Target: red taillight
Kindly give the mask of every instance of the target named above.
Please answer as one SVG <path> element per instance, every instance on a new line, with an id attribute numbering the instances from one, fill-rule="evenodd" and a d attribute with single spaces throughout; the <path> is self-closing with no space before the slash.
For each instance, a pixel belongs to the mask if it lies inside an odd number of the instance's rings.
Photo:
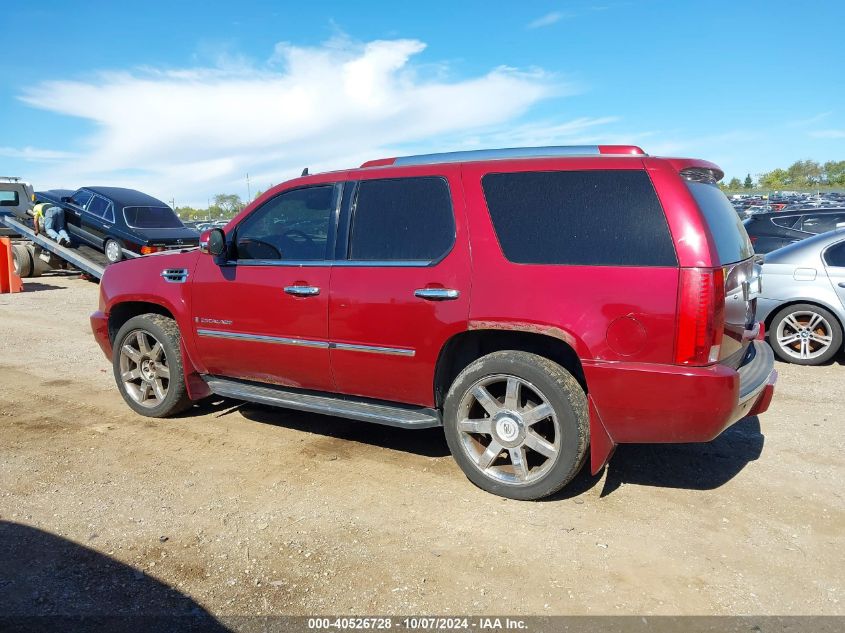
<path id="1" fill-rule="evenodd" d="M 721 268 L 713 269 L 690 268 L 680 270 L 676 343 L 675 344 L 675 362 L 679 364 L 692 365 L 705 365 L 716 362 L 719 358 L 720 346 L 724 328 L 725 293 L 724 286 L 724 273 Z"/>
<path id="2" fill-rule="evenodd" d="M 142 246 L 140 250 L 142 255 L 150 254 L 164 250 L 164 247 L 154 246 Z"/>
<path id="3" fill-rule="evenodd" d="M 753 246 L 755 244 L 758 238 L 757 236 L 749 236 L 749 239 Z"/>

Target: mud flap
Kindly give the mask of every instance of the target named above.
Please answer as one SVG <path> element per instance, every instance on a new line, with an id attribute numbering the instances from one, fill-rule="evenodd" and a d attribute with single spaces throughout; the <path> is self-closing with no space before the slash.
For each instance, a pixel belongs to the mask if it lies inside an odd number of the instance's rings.
<path id="1" fill-rule="evenodd" d="M 607 431 L 603 423 L 591 396 L 588 395 L 590 428 L 590 450 L 591 474 L 595 475 L 607 462 L 617 446 Z"/>
<path id="2" fill-rule="evenodd" d="M 202 378 L 196 370 L 193 362 L 190 357 L 183 341 L 180 341 L 180 349 L 182 356 L 184 377 L 187 391 L 189 398 L 193 401 L 200 400 L 211 395 L 212 393 L 207 384 Z"/>

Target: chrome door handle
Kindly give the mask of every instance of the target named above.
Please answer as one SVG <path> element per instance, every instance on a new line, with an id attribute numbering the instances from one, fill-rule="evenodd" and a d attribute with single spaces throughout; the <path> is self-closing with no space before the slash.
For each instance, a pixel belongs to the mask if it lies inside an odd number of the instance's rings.
<path id="1" fill-rule="evenodd" d="M 839 282 L 838 285 L 840 287 L 845 288 L 845 282 Z"/>
<path id="2" fill-rule="evenodd" d="M 319 295 L 320 288 L 311 286 L 305 286 L 295 285 L 293 286 L 287 286 L 284 288 L 284 292 L 289 295 L 306 297 Z"/>
<path id="3" fill-rule="evenodd" d="M 438 288 L 422 288 L 414 291 L 415 296 L 423 299 L 435 301 L 454 300 L 460 297 L 460 292 L 454 289 Z"/>

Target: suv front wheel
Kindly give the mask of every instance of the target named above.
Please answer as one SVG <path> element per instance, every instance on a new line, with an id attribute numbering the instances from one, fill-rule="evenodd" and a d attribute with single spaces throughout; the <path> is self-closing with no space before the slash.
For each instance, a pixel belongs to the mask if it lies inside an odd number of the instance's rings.
<path id="1" fill-rule="evenodd" d="M 463 370 L 454 381 L 446 397 L 444 407 L 444 424 L 447 442 L 456 461 L 470 480 L 484 490 L 505 497 L 523 500 L 537 499 L 553 494 L 572 480 L 582 465 L 587 451 L 589 427 L 586 395 L 576 379 L 565 369 L 547 358 L 521 351 L 500 351 L 481 357 Z"/>
<path id="2" fill-rule="evenodd" d="M 158 418 L 172 416 L 189 407 L 191 403 L 186 390 L 180 347 L 180 334 L 176 321 L 163 315 L 149 313 L 131 318 L 120 328 L 114 340 L 113 351 L 113 369 L 116 382 L 123 398 L 132 409 L 141 415 Z"/>

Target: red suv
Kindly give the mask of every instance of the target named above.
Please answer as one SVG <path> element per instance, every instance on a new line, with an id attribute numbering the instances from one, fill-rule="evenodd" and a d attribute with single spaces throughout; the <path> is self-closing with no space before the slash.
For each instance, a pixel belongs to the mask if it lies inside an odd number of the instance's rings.
<path id="1" fill-rule="evenodd" d="M 205 232 L 199 249 L 142 258 L 109 266 L 101 283 L 100 309 L 90 318 L 96 339 L 112 361 L 117 385 L 129 406 L 143 416 L 171 416 L 209 394 L 407 428 L 443 426 L 451 452 L 470 480 L 485 490 L 516 499 L 536 499 L 556 492 L 575 476 L 589 452 L 593 472 L 599 471 L 618 443 L 701 442 L 712 440 L 735 421 L 768 409 L 776 377 L 772 354 L 754 317 L 759 278 L 752 247 L 735 211 L 715 183 L 723 174 L 715 164 L 699 160 L 650 157 L 631 145 L 472 151 L 375 160 L 353 170 L 304 176 L 270 189 L 222 229 Z"/>

